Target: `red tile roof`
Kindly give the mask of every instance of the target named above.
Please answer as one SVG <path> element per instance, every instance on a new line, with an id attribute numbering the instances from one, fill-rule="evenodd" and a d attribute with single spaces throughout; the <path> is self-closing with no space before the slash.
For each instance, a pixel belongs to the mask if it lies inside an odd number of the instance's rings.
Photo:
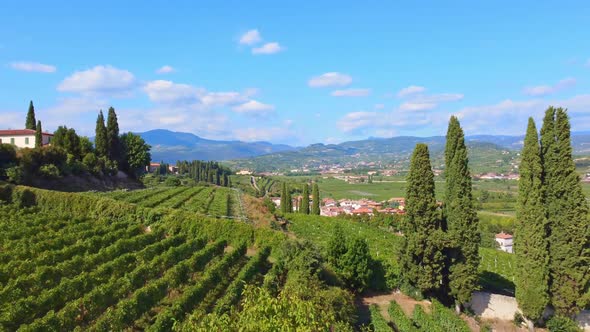
<path id="1" fill-rule="evenodd" d="M 511 239 L 514 237 L 510 234 L 508 234 L 506 233 L 503 232 L 496 234 L 495 238 L 506 239 Z"/>
<path id="2" fill-rule="evenodd" d="M 22 129 L 14 130 L 8 129 L 10 130 L 0 130 L 0 136 L 18 136 L 29 135 L 33 135 L 37 132 L 36 131 L 31 129 Z M 46 136 L 53 136 L 53 134 L 44 132 L 42 134 Z"/>

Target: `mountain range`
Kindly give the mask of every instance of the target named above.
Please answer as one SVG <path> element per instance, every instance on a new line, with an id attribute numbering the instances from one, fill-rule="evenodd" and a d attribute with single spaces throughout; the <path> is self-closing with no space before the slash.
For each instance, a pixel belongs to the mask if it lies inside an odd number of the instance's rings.
<path id="1" fill-rule="evenodd" d="M 364 162 L 381 162 L 391 164 L 399 164 L 403 167 L 408 161 L 416 143 L 425 143 L 429 146 L 434 165 L 442 163 L 442 153 L 445 142 L 445 136 L 420 137 L 404 136 L 388 138 L 371 138 L 363 140 L 345 142 L 338 144 L 312 144 L 306 147 L 295 147 L 283 144 L 275 144 L 267 142 L 254 142 L 209 140 L 190 133 L 175 132 L 161 129 L 138 133 L 152 148 L 152 160 L 173 163 L 178 160 L 211 160 L 226 161 L 235 168 L 247 168 L 259 171 L 287 170 L 305 167 L 312 168 L 328 164 L 358 164 Z M 519 151 L 522 147 L 524 136 L 491 135 L 474 135 L 466 137 L 472 167 L 482 171 L 494 169 L 500 172 L 512 171 Z M 572 132 L 572 145 L 576 155 L 590 155 L 590 132 Z"/>

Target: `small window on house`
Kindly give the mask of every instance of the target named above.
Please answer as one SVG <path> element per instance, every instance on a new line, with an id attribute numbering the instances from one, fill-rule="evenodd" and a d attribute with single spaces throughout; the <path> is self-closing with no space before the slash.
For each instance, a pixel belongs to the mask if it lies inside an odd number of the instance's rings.
<path id="1" fill-rule="evenodd" d="M 25 140 L 25 145 L 28 145 L 29 143 L 29 137 L 26 137 Z"/>
<path id="2" fill-rule="evenodd" d="M 15 143 L 15 139 L 13 138 L 11 138 L 10 141 L 13 146 Z"/>

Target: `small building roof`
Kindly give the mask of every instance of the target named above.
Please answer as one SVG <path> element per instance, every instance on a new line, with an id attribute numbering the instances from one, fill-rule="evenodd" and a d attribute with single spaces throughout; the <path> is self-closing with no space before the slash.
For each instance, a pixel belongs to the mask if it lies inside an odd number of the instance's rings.
<path id="1" fill-rule="evenodd" d="M 22 136 L 35 135 L 37 131 L 30 129 L 9 129 L 7 130 L 0 130 L 0 136 Z M 53 136 L 53 134 L 45 132 L 43 132 L 42 135 L 49 136 Z"/>
<path id="2" fill-rule="evenodd" d="M 506 233 L 502 232 L 495 235 L 497 236 L 494 236 L 498 239 L 511 239 L 514 237 L 510 234 L 508 234 Z"/>

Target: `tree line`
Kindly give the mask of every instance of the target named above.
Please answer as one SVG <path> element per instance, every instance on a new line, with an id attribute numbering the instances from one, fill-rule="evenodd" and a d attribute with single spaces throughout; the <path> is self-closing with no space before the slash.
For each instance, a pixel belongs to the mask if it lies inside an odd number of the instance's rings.
<path id="1" fill-rule="evenodd" d="M 231 187 L 231 181 L 230 176 L 232 173 L 230 169 L 214 161 L 206 161 L 194 160 L 192 161 L 177 161 L 176 165 L 179 175 L 186 175 L 198 182 L 204 182 L 227 187 Z"/>
<path id="2" fill-rule="evenodd" d="M 572 157 L 572 150 L 570 134 L 570 125 L 566 110 L 559 108 L 549 107 L 545 113 L 539 138 L 534 120 L 530 117 L 521 156 L 519 191 L 514 247 L 516 258 L 516 298 L 530 328 L 543 319 L 543 313 L 548 305 L 554 309 L 557 316 L 572 318 L 582 309 L 590 303 L 590 222 L 588 218 L 588 207 Z"/>
<path id="3" fill-rule="evenodd" d="M 530 118 L 521 156 L 519 191 L 514 247 L 516 258 L 516 298 L 530 328 L 543 319 L 543 313 L 548 305 L 554 309 L 557 317 L 572 318 L 590 302 L 590 222 L 588 218 L 588 207 L 572 157 L 569 120 L 565 109 L 550 107 L 546 112 L 539 139 L 534 121 Z M 445 156 L 445 190 L 443 203 L 435 201 L 434 178 L 427 144 L 417 144 L 412 156 L 407 182 L 406 203 L 406 214 L 401 227 L 404 234 L 400 254 L 404 291 L 439 298 L 448 303 L 454 303 L 458 312 L 478 287 L 479 243 L 478 219 L 474 203 L 464 133 L 457 118 L 453 116 L 450 120 L 446 137 Z"/>
<path id="4" fill-rule="evenodd" d="M 319 188 L 316 182 L 312 185 L 312 189 L 311 208 L 310 205 L 309 184 L 305 183 L 302 190 L 302 197 L 300 201 L 298 199 L 295 204 L 299 204 L 296 210 L 300 213 L 305 214 L 320 215 L 320 205 Z M 291 189 L 287 183 L 283 182 L 282 184 L 281 191 L 280 210 L 283 214 L 287 213 L 291 213 L 294 211 L 292 194 L 291 193 Z"/>
<path id="5" fill-rule="evenodd" d="M 15 183 L 29 183 L 36 177 L 54 178 L 64 175 L 75 174 L 114 175 L 120 170 L 132 176 L 136 177 L 143 173 L 145 168 L 151 160 L 150 147 L 141 137 L 132 133 L 119 134 L 119 127 L 116 113 L 113 107 L 109 107 L 106 125 L 102 111 L 100 110 L 96 123 L 94 144 L 88 137 L 78 135 L 75 129 L 60 125 L 54 133 L 49 145 L 43 146 L 42 141 L 42 126 L 41 121 L 36 121 L 34 105 L 31 100 L 25 123 L 25 129 L 36 130 L 35 148 L 22 148 L 17 150 L 14 146 L 7 144 L 0 144 L 0 177 Z"/>

